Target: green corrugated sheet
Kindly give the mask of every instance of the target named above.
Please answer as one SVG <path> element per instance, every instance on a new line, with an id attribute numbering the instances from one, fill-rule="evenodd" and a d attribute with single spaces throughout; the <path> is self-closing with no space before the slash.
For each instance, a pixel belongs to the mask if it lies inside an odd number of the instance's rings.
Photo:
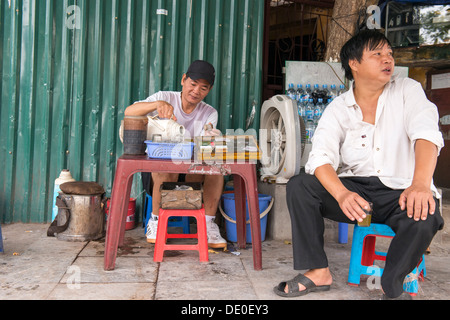
<path id="1" fill-rule="evenodd" d="M 51 218 L 53 184 L 62 169 L 68 168 L 76 180 L 96 181 L 103 185 L 110 196 L 115 171 L 116 161 L 124 149 L 118 137 L 118 129 L 126 106 L 159 90 L 181 90 L 181 77 L 193 59 L 206 59 L 216 66 L 217 82 L 206 101 L 219 111 L 219 130 L 245 128 L 245 122 L 253 104 L 261 106 L 263 16 L 264 1 L 258 0 L 12 0 L 1 0 L 0 17 L 0 222 L 49 222 Z M 140 180 L 136 174 L 133 194 L 142 198 Z M 259 128 L 259 111 L 251 128 Z M 164 9 L 167 14 L 157 14 L 158 9 Z"/>

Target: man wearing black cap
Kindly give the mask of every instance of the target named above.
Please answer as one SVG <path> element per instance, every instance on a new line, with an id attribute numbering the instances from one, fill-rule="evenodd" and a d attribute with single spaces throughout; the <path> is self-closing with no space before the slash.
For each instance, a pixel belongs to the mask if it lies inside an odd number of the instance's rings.
<path id="1" fill-rule="evenodd" d="M 196 136 L 215 135 L 220 135 L 220 131 L 216 129 L 218 118 L 218 113 L 214 108 L 203 101 L 212 89 L 215 79 L 215 69 L 209 62 L 198 60 L 192 63 L 181 79 L 182 92 L 164 91 L 158 92 L 144 100 L 134 103 L 125 110 L 125 116 L 143 116 L 148 115 L 153 116 L 157 115 L 162 119 L 173 119 L 186 128 L 186 138 L 192 138 Z M 219 175 L 186 175 L 186 182 L 203 182 L 204 195 L 203 193 L 206 216 L 208 239 L 208 245 L 213 248 L 222 248 L 226 246 L 226 241 L 221 237 L 219 229 L 214 220 L 223 188 L 223 177 Z M 178 174 L 160 173 L 152 173 L 153 184 L 152 199 L 153 212 L 147 226 L 147 242 L 155 243 L 160 203 L 160 192 L 159 188 L 162 182 L 178 182 Z M 206 124 L 211 124 L 212 129 L 204 130 Z"/>

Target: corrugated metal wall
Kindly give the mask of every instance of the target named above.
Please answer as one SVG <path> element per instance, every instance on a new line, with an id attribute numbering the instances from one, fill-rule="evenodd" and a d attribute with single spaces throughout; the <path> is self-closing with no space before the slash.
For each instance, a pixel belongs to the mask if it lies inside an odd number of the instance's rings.
<path id="1" fill-rule="evenodd" d="M 103 185 L 110 196 L 115 170 L 116 160 L 124 151 L 117 134 L 125 107 L 159 90 L 181 90 L 181 77 L 192 60 L 205 59 L 214 64 L 217 71 L 217 83 L 206 100 L 220 112 L 219 125 L 220 130 L 245 128 L 245 121 L 253 104 L 261 105 L 263 17 L 264 1 L 257 0 L 27 0 L 1 0 L 0 13 L 0 222 L 48 222 L 51 218 L 53 184 L 62 169 L 69 168 L 75 180 L 96 181 Z M 135 179 L 134 193 L 140 193 L 140 179 Z M 259 112 L 251 128 L 259 128 Z"/>

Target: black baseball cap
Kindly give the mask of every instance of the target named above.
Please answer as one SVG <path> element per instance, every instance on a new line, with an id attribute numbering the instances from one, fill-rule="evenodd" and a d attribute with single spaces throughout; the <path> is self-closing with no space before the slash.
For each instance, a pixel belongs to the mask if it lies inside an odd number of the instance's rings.
<path id="1" fill-rule="evenodd" d="M 212 65 L 206 61 L 200 60 L 196 60 L 190 65 L 185 75 L 193 80 L 205 79 L 212 86 L 213 86 L 215 79 L 215 70 L 213 66 L 214 65 Z"/>

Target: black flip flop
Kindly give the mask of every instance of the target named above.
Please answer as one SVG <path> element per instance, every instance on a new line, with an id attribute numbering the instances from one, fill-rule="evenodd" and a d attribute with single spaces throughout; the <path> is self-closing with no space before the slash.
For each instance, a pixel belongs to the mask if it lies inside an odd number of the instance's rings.
<path id="1" fill-rule="evenodd" d="M 311 292 L 326 291 L 330 290 L 330 285 L 317 286 L 314 282 L 302 274 L 299 274 L 291 280 L 285 282 L 281 282 L 278 286 L 274 287 L 273 291 L 278 295 L 284 297 L 297 297 L 305 295 Z M 306 290 L 299 291 L 299 283 L 305 286 Z M 288 294 L 284 290 L 287 284 L 288 288 Z"/>

